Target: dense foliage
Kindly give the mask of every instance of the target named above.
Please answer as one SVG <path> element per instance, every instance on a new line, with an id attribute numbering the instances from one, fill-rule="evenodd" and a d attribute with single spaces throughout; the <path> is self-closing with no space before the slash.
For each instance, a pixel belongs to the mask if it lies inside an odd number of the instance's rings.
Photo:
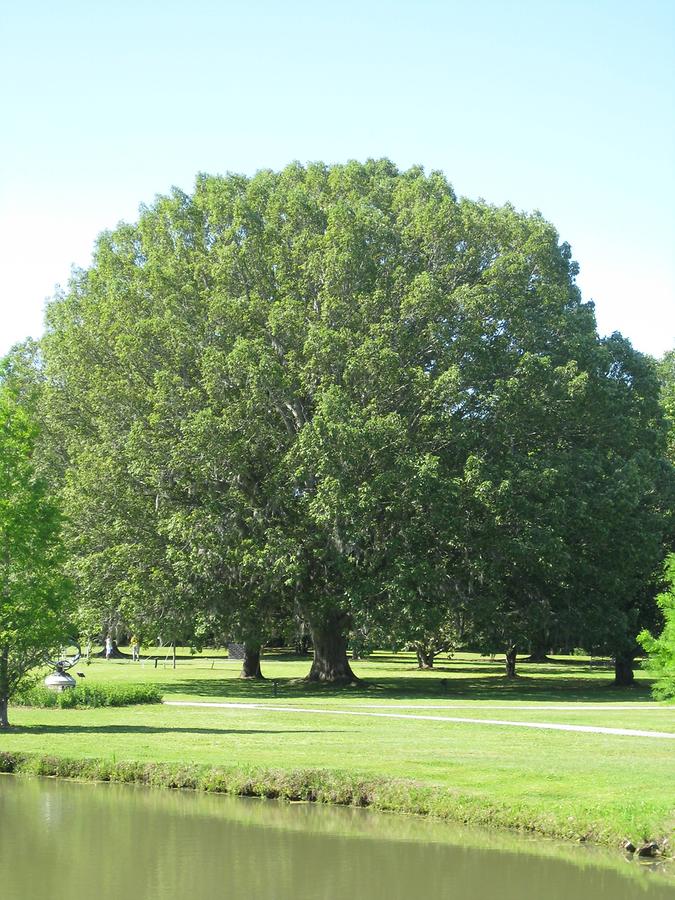
<path id="1" fill-rule="evenodd" d="M 665 567 L 666 589 L 657 596 L 656 601 L 663 615 L 664 625 L 660 634 L 656 638 L 646 629 L 638 636 L 638 640 L 648 654 L 648 668 L 656 678 L 653 690 L 655 696 L 659 699 L 675 699 L 675 554 L 670 554 Z"/>
<path id="2" fill-rule="evenodd" d="M 665 353 L 658 365 L 658 372 L 661 384 L 661 401 L 668 427 L 668 435 L 667 450 L 669 461 L 675 465 L 675 349 Z"/>
<path id="3" fill-rule="evenodd" d="M 32 668 L 43 661 L 46 654 L 67 636 L 65 608 L 69 587 L 63 573 L 64 549 L 60 540 L 61 520 L 59 510 L 50 498 L 44 481 L 36 477 L 33 455 L 36 438 L 36 427 L 11 390 L 0 379 L 0 727 L 8 726 L 8 702 Z"/>
<path id="4" fill-rule="evenodd" d="M 58 693 L 42 685 L 28 686 L 20 690 L 14 698 L 15 705 L 49 708 L 59 707 L 63 709 L 82 708 L 117 707 L 132 705 L 162 703 L 162 693 L 156 686 L 140 684 L 125 685 L 103 684 L 79 684 L 73 688 Z"/>
<path id="5" fill-rule="evenodd" d="M 306 622 L 314 644 L 313 680 L 351 679 L 346 653 L 349 637 L 377 633 L 393 643 L 415 641 L 423 664 L 432 664 L 434 652 L 469 638 L 486 648 L 506 650 L 509 674 L 514 674 L 516 650 L 557 643 L 600 647 L 624 662 L 626 679 L 646 606 L 643 588 L 663 555 L 664 503 L 671 485 L 655 367 L 619 336 L 598 340 L 592 306 L 581 301 L 569 248 L 542 217 L 457 198 L 443 176 L 413 168 L 403 173 L 386 160 L 327 167 L 319 164 L 245 176 L 199 176 L 193 196 L 176 191 L 142 210 L 138 222 L 101 235 L 91 268 L 76 273 L 67 291 L 50 305 L 38 386 L 45 425 L 43 459 L 67 512 L 71 573 L 78 587 L 81 630 L 92 635 L 125 628 L 170 642 L 236 635 L 254 655 L 282 622 Z"/>

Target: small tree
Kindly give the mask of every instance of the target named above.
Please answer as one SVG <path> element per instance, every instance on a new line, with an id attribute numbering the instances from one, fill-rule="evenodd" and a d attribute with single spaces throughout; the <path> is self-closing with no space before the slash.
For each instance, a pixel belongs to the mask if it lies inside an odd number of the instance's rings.
<path id="1" fill-rule="evenodd" d="M 654 637 L 648 630 L 643 630 L 638 636 L 638 641 L 649 655 L 647 667 L 657 678 L 652 690 L 656 699 L 666 699 L 675 698 L 675 552 L 667 558 L 665 569 L 667 588 L 655 598 L 666 622 L 659 637 Z"/>
<path id="2" fill-rule="evenodd" d="M 36 429 L 6 386 L 0 385 L 0 728 L 9 726 L 7 710 L 10 697 L 30 671 L 42 662 L 45 655 L 66 639 L 64 604 L 68 591 L 68 583 L 62 574 L 61 521 L 59 511 L 48 497 L 46 485 L 35 476 L 32 458 Z"/>

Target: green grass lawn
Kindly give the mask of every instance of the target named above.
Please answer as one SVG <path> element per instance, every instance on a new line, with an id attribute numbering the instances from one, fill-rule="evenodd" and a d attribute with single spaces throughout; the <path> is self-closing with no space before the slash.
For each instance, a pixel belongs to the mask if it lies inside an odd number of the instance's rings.
<path id="1" fill-rule="evenodd" d="M 148 706 L 86 710 L 11 709 L 12 731 L 0 735 L 0 750 L 113 760 L 193 764 L 227 768 L 271 770 L 326 770 L 354 777 L 414 780 L 440 799 L 439 811 L 469 821 L 532 828 L 547 834 L 615 842 L 622 837 L 660 839 L 671 834 L 675 820 L 675 741 L 629 736 L 535 730 L 505 726 L 293 712 L 282 707 L 478 718 L 603 726 L 675 733 L 675 706 L 653 703 L 646 680 L 630 690 L 611 688 L 612 670 L 590 666 L 587 659 L 574 657 L 543 664 L 520 664 L 521 677 L 512 683 L 502 679 L 502 663 L 467 654 L 439 661 L 434 672 L 418 672 L 411 654 L 378 653 L 353 665 L 363 683 L 345 688 L 318 687 L 300 682 L 310 663 L 278 653 L 264 659 L 265 682 L 240 681 L 238 664 L 202 655 L 180 659 L 175 670 L 167 663 L 96 660 L 77 667 L 90 682 L 147 683 L 158 684 L 167 700 L 258 703 L 283 709 L 237 709 Z"/>

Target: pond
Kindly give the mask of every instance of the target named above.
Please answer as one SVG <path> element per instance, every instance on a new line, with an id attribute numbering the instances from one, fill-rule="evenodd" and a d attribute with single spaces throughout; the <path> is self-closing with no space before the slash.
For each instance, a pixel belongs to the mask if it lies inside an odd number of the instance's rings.
<path id="1" fill-rule="evenodd" d="M 464 829 L 416 818 L 305 804 L 289 804 L 120 785 L 90 784 L 0 776 L 0 898 L 14 900 L 87 895 L 102 900 L 133 898 L 137 900 L 217 900 L 347 900 L 393 900 L 424 897 L 476 900 L 560 900 L 658 900 L 675 897 L 675 883 L 657 869 L 650 871 L 617 853 L 518 838 L 509 834 Z"/>

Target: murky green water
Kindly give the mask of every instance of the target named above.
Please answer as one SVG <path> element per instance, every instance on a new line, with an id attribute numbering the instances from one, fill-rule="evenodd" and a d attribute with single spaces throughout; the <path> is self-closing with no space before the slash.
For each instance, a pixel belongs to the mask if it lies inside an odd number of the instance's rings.
<path id="1" fill-rule="evenodd" d="M 132 898 L 136 900 L 240 900 L 390 900 L 428 898 L 523 900 L 658 900 L 675 897 L 675 884 L 620 857 L 579 847 L 560 847 L 544 842 L 529 842 L 499 833 L 457 829 L 411 817 L 377 815 L 365 811 L 249 800 L 123 786 L 82 784 L 0 776 L 0 897 L 4 900 L 41 900 L 54 897 Z"/>

